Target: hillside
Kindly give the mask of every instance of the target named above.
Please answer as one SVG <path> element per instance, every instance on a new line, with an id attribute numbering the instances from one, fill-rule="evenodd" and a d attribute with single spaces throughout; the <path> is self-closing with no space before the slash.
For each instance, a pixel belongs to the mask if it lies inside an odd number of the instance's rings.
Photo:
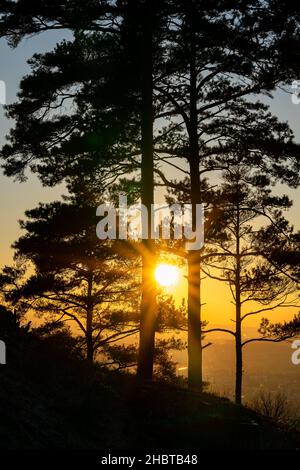
<path id="1" fill-rule="evenodd" d="M 248 409 L 236 406 L 227 400 L 208 394 L 192 393 L 178 386 L 159 383 L 138 388 L 133 375 L 105 371 L 96 366 L 88 371 L 84 362 L 72 352 L 64 349 L 58 340 L 32 338 L 26 334 L 18 343 L 6 366 L 0 366 L 0 449 L 69 449 L 120 450 L 124 449 L 147 450 L 160 450 L 251 449 L 296 449 L 300 442 L 298 434 L 281 430 L 261 416 Z"/>

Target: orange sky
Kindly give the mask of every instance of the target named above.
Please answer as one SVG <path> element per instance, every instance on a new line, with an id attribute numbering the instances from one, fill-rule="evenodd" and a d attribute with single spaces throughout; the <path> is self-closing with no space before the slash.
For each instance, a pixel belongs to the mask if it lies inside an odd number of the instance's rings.
<path id="1" fill-rule="evenodd" d="M 209 322 L 209 327 L 222 326 L 235 328 L 232 321 L 234 318 L 234 307 L 229 289 L 226 283 L 207 278 L 202 281 L 202 303 L 205 304 L 202 308 L 202 319 Z M 295 313 L 298 313 L 299 308 L 278 308 L 276 310 L 248 317 L 243 323 L 245 328 L 258 326 L 261 318 L 266 317 L 275 322 L 291 319 Z M 186 272 L 184 268 L 181 268 L 179 282 L 175 285 L 164 289 L 164 291 L 174 296 L 176 302 L 180 303 L 182 299 L 187 297 L 187 289 Z M 250 303 L 245 308 L 244 313 L 259 309 L 258 305 L 254 303 Z"/>

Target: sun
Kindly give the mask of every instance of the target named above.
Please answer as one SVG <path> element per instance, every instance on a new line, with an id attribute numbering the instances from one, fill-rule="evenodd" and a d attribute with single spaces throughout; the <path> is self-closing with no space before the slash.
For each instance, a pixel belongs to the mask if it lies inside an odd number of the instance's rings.
<path id="1" fill-rule="evenodd" d="M 167 264 L 163 264 L 163 263 L 158 265 L 155 271 L 155 278 L 158 283 L 162 286 L 165 287 L 169 287 L 174 285 L 178 283 L 179 277 L 179 271 L 177 267 L 173 265 Z"/>

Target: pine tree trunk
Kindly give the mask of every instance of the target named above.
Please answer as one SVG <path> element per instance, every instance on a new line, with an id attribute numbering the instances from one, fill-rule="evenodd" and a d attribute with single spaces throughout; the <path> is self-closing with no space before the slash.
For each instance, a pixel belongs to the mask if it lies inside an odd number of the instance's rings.
<path id="1" fill-rule="evenodd" d="M 92 365 L 94 360 L 93 341 L 93 303 L 92 294 L 93 278 L 93 274 L 91 273 L 88 278 L 88 286 L 87 303 L 87 307 L 86 330 L 86 354 L 87 364 Z"/>
<path id="2" fill-rule="evenodd" d="M 140 339 L 137 374 L 139 379 L 143 381 L 152 381 L 153 369 L 155 338 L 156 304 L 156 291 L 154 279 L 155 257 L 155 247 L 154 243 L 151 239 L 151 208 L 154 201 L 154 185 L 153 130 L 153 96 L 152 31 L 152 9 L 150 0 L 145 0 L 144 5 L 141 60 L 142 70 L 142 102 L 141 125 L 142 141 L 141 148 L 142 152 L 141 173 L 141 201 L 148 211 L 148 239 L 143 240 L 142 267 L 142 283 L 140 333 Z"/>
<path id="3" fill-rule="evenodd" d="M 200 287 L 201 279 L 200 252 L 197 250 L 188 253 L 188 383 L 190 388 L 202 390 L 202 345 L 201 322 L 201 304 Z M 197 82 L 196 59 L 196 48 L 194 35 L 193 18 L 191 14 L 190 23 L 191 21 L 190 68 L 190 125 L 188 130 L 190 145 L 190 156 L 189 154 L 191 192 L 190 197 L 192 208 L 192 222 L 193 230 L 196 231 L 196 206 L 201 203 L 199 160 L 198 125 L 197 100 Z"/>
<path id="4" fill-rule="evenodd" d="M 242 379 L 243 369 L 242 356 L 241 335 L 241 325 L 236 324 L 236 335 L 235 339 L 236 343 L 236 370 L 235 391 L 235 401 L 238 405 L 242 403 Z"/>
<path id="5" fill-rule="evenodd" d="M 236 352 L 236 371 L 235 394 L 235 401 L 238 405 L 242 403 L 242 377 L 243 371 L 242 356 L 242 352 L 241 311 L 241 265 L 240 242 L 240 208 L 238 203 L 237 205 L 236 235 L 236 263 L 235 286 L 235 294 L 236 316 L 235 346 Z"/>
<path id="6" fill-rule="evenodd" d="M 189 387 L 193 389 L 202 390 L 202 355 L 201 332 L 201 314 L 200 291 L 200 262 L 198 252 L 190 252 L 188 256 L 188 383 Z"/>
<path id="7" fill-rule="evenodd" d="M 86 334 L 86 338 L 87 354 L 86 359 L 87 357 L 87 363 L 90 365 L 92 365 L 94 361 L 93 341 L 93 340 L 90 332 Z"/>
<path id="8" fill-rule="evenodd" d="M 200 254 L 198 250 L 188 252 L 188 383 L 190 388 L 202 391 L 202 341 L 201 308 L 201 277 Z M 197 178 L 199 174 L 199 165 L 197 164 L 193 171 L 191 171 L 191 185 L 191 197 L 193 212 L 193 230 L 195 230 L 196 222 L 194 209 L 199 202 L 200 182 Z"/>
<path id="9" fill-rule="evenodd" d="M 243 372 L 242 353 L 242 349 L 241 312 L 241 304 L 240 281 L 240 257 L 238 252 L 237 261 L 236 288 L 236 324 L 235 339 L 236 361 L 236 369 L 235 392 L 235 401 L 238 405 L 242 403 L 242 378 Z"/>

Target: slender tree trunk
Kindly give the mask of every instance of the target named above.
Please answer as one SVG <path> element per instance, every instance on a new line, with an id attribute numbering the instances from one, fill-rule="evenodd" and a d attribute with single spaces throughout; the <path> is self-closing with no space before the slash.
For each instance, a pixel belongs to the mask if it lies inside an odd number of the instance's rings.
<path id="1" fill-rule="evenodd" d="M 201 308 L 200 287 L 201 281 L 200 252 L 197 250 L 188 253 L 188 379 L 189 387 L 202 390 L 202 344 L 201 321 Z M 191 192 L 190 196 L 192 207 L 192 222 L 193 230 L 196 231 L 196 206 L 201 203 L 201 199 L 199 163 L 198 123 L 197 102 L 197 82 L 196 59 L 196 49 L 193 24 L 193 19 L 191 16 L 191 40 L 190 79 L 190 128 L 188 128 L 190 144 L 190 174 Z"/>
<path id="2" fill-rule="evenodd" d="M 87 354 L 86 352 L 87 364 L 92 365 L 94 360 L 93 341 L 93 302 L 92 295 L 93 277 L 92 272 L 89 276 L 88 281 L 87 307 L 86 330 L 86 348 Z"/>
<path id="3" fill-rule="evenodd" d="M 240 210 L 238 204 L 237 209 L 237 214 L 236 237 L 236 265 L 235 288 L 236 319 L 235 345 L 236 353 L 236 369 L 235 392 L 235 401 L 238 405 L 242 403 L 242 376 L 243 372 L 242 351 L 242 342 L 241 319 L 241 277 L 241 266 L 240 243 Z"/>
<path id="4" fill-rule="evenodd" d="M 190 388 L 200 390 L 202 389 L 202 353 L 201 330 L 201 314 L 200 291 L 200 263 L 198 253 L 190 252 L 188 256 L 188 384 Z"/>
<path id="5" fill-rule="evenodd" d="M 141 202 L 147 208 L 148 214 L 148 239 L 143 240 L 142 265 L 142 292 L 141 307 L 140 338 L 138 362 L 137 374 L 139 379 L 143 381 L 152 381 L 153 369 L 155 338 L 156 304 L 156 291 L 154 279 L 155 257 L 155 247 L 154 242 L 151 238 L 151 208 L 154 201 L 154 174 L 153 141 L 153 88 L 152 27 L 152 9 L 150 0 L 145 0 L 143 6 L 141 62 L 142 76 L 142 102 L 141 125 L 142 140 L 141 185 Z"/>
<path id="6" fill-rule="evenodd" d="M 200 255 L 200 251 L 196 250 L 188 252 L 188 383 L 190 388 L 202 390 L 202 336 L 201 313 L 201 278 Z M 190 174 L 195 176 L 191 178 L 191 198 L 193 210 L 193 230 L 195 230 L 195 220 L 194 209 L 200 202 L 198 197 L 200 189 L 200 180 L 196 177 L 199 176 L 199 165 L 197 164 Z"/>
<path id="7" fill-rule="evenodd" d="M 241 323 L 238 319 L 238 315 L 237 313 L 236 324 L 236 333 L 235 337 L 236 345 L 236 369 L 235 392 L 235 401 L 238 405 L 242 403 L 242 383 L 243 367 L 242 356 L 241 333 Z"/>
<path id="8" fill-rule="evenodd" d="M 90 332 L 87 332 L 86 336 L 87 354 L 87 363 L 90 365 L 92 365 L 94 361 L 93 341 L 93 340 Z"/>

